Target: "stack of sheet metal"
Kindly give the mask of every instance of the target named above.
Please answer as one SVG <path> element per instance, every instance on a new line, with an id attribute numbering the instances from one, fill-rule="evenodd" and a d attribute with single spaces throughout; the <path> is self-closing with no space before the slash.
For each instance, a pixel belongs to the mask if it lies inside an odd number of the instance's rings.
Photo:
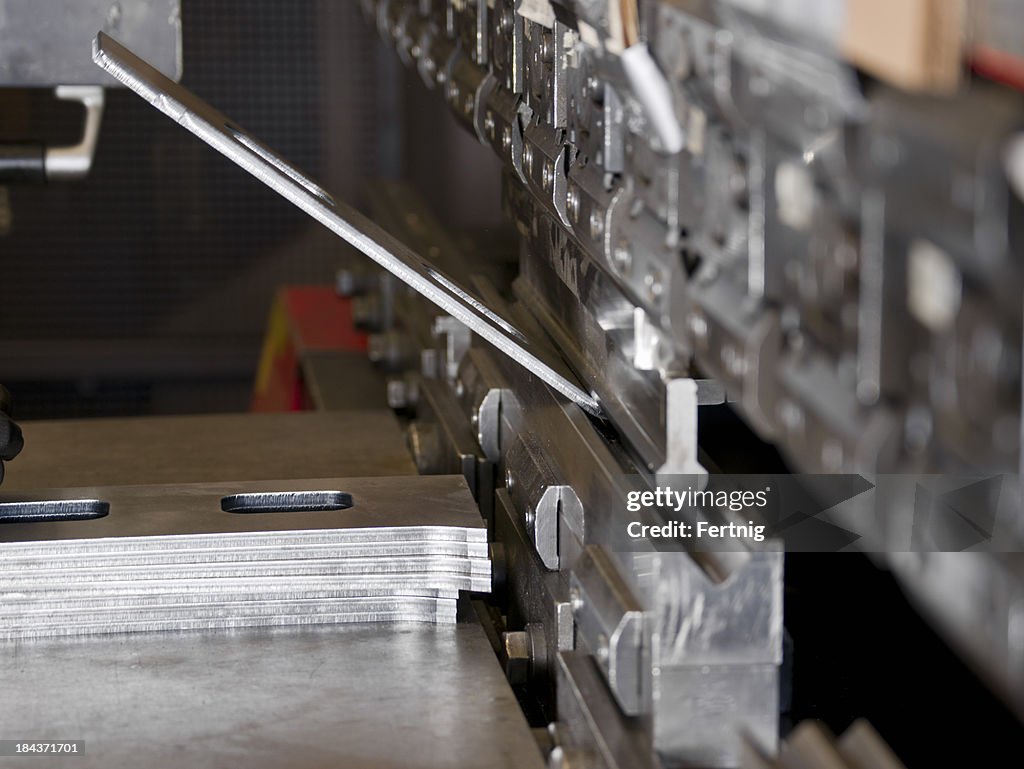
<path id="1" fill-rule="evenodd" d="M 490 591 L 490 572 L 486 528 L 460 476 L 198 484 L 49 490 L 36 493 L 0 496 L 0 640 L 156 630 L 208 629 L 379 621 L 455 622 L 458 591 Z"/>

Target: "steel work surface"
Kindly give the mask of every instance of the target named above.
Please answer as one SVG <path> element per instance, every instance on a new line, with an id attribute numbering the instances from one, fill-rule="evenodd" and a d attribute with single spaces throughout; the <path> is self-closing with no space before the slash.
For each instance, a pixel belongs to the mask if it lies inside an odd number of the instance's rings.
<path id="1" fill-rule="evenodd" d="M 2 491 L 78 486 L 173 483 L 320 477 L 413 475 L 417 473 L 393 413 L 382 409 L 329 412 L 306 412 L 37 421 L 23 422 L 26 444 L 21 454 L 7 465 Z"/>
<path id="2" fill-rule="evenodd" d="M 167 634 L 2 644 L 6 661 L 0 674 L 0 739 L 47 741 L 85 740 L 85 750 L 74 758 L 48 758 L 50 766 L 74 765 L 78 769 L 128 769 L 188 766 L 196 769 L 294 767 L 303 769 L 449 767 L 543 767 L 541 755 L 482 629 L 475 622 L 446 626 L 351 626 L 310 629 Z M 0 767 L 27 765 L 23 758 L 0 758 Z"/>

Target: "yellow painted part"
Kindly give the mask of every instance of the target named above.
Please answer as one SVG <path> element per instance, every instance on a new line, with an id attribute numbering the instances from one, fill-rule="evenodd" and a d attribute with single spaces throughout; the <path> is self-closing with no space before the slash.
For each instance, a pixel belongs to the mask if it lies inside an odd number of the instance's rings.
<path id="1" fill-rule="evenodd" d="M 255 385 L 255 390 L 257 394 L 265 392 L 272 376 L 275 359 L 290 345 L 290 330 L 286 305 L 285 291 L 281 290 L 276 296 L 271 311 L 268 322 L 266 335 L 262 347 Z"/>

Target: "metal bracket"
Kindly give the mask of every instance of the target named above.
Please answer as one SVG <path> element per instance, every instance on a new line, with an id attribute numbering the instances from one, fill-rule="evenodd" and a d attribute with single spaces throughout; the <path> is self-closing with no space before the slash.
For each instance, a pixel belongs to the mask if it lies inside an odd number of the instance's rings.
<path id="1" fill-rule="evenodd" d="M 605 550 L 597 545 L 587 545 L 576 566 L 571 579 L 571 596 L 579 643 L 593 655 L 620 707 L 627 715 L 639 715 L 648 707 L 651 688 L 651 673 L 643 609 Z"/>
<path id="2" fill-rule="evenodd" d="M 170 117 L 448 313 L 563 395 L 593 415 L 599 415 L 601 410 L 596 398 L 570 380 L 571 374 L 553 351 L 530 340 L 510 322 L 496 313 L 452 279 L 359 212 L 337 199 L 240 128 L 225 116 L 161 73 L 101 31 L 93 42 L 93 59 L 99 66 L 162 112 Z"/>
<path id="3" fill-rule="evenodd" d="M 469 328 L 456 319 L 450 316 L 440 316 L 434 319 L 432 334 L 437 338 L 444 337 L 445 347 L 444 373 L 447 380 L 452 383 L 457 379 L 459 367 L 463 357 L 470 346 L 471 336 Z"/>
<path id="4" fill-rule="evenodd" d="M 70 146 L 50 147 L 46 148 L 44 164 L 47 180 L 54 181 L 75 180 L 83 178 L 88 174 L 91 168 L 99 135 L 105 103 L 105 91 L 101 86 L 81 85 L 60 85 L 55 88 L 55 97 L 60 100 L 80 102 L 85 110 L 83 132 L 80 140 L 77 144 Z"/>
<path id="5" fill-rule="evenodd" d="M 666 382 L 666 462 L 658 469 L 657 476 L 676 475 L 688 475 L 697 476 L 702 485 L 706 480 L 708 472 L 698 461 L 697 429 L 698 425 L 698 384 L 694 379 L 680 378 Z"/>

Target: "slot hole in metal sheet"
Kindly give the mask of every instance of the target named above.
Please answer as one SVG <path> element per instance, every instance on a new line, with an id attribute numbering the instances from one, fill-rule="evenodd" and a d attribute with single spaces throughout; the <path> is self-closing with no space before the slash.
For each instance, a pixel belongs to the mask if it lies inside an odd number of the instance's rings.
<path id="1" fill-rule="evenodd" d="M 280 158 L 276 156 L 269 150 L 248 136 L 239 128 L 227 122 L 225 127 L 239 143 L 251 152 L 300 185 L 311 194 L 317 197 L 332 208 L 336 207 L 335 201 L 329 193 L 298 170 Z"/>
<path id="2" fill-rule="evenodd" d="M 9 523 L 29 523 L 89 520 L 101 518 L 109 514 L 110 504 L 102 500 L 90 499 L 72 500 L 24 501 L 0 502 L 0 524 Z"/>
<path id="3" fill-rule="evenodd" d="M 319 490 L 317 491 L 300 491 L 245 493 L 226 496 L 221 499 L 221 508 L 224 512 L 235 513 L 275 513 L 336 511 L 350 508 L 354 505 L 351 495 L 344 492 L 332 490 Z"/>
<path id="4" fill-rule="evenodd" d="M 483 316 L 510 336 L 524 343 L 527 341 L 525 336 L 514 326 L 438 271 L 428 263 L 422 262 L 422 267 L 429 277 L 468 304 L 479 314 Z"/>

